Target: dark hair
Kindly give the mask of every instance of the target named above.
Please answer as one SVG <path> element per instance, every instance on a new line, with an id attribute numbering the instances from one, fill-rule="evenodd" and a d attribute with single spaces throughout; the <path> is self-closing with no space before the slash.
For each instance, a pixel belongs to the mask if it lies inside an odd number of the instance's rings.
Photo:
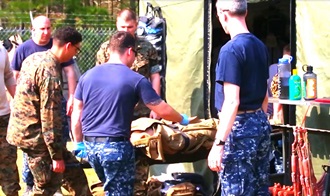
<path id="1" fill-rule="evenodd" d="M 137 21 L 137 17 L 135 12 L 132 10 L 128 8 L 124 8 L 126 9 L 122 9 L 119 13 L 118 11 L 117 17 L 118 18 L 116 19 L 121 18 L 125 21 L 130 21 L 132 20 Z"/>
<path id="2" fill-rule="evenodd" d="M 54 41 L 58 43 L 59 47 L 60 46 L 66 45 L 65 44 L 70 42 L 74 45 L 80 43 L 82 40 L 82 36 L 75 28 L 68 26 L 64 26 L 66 27 L 62 27 L 58 29 L 57 29 L 53 35 L 53 37 Z"/>
<path id="3" fill-rule="evenodd" d="M 118 31 L 110 37 L 110 42 L 109 47 L 110 51 L 114 52 L 118 52 L 119 54 L 123 54 L 127 48 L 131 48 L 135 49 L 135 38 L 130 33 L 123 31 Z"/>
<path id="4" fill-rule="evenodd" d="M 283 54 L 291 54 L 290 44 L 288 44 L 284 46 L 283 49 Z"/>

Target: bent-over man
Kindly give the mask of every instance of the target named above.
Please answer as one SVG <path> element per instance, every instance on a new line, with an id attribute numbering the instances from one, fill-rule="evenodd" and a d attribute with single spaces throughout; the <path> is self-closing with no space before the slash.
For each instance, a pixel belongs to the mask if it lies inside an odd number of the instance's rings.
<path id="1" fill-rule="evenodd" d="M 15 96 L 13 100 L 13 108 L 9 122 L 7 140 L 9 143 L 21 148 L 28 156 L 28 164 L 34 178 L 34 183 L 32 195 L 53 195 L 60 186 L 64 182 L 63 186 L 74 195 L 81 196 L 87 196 L 91 195 L 83 169 L 80 166 L 78 161 L 66 148 L 63 143 L 62 119 L 61 112 L 63 95 L 62 94 L 61 69 L 60 64 L 69 60 L 80 50 L 82 38 L 81 34 L 71 27 L 64 27 L 59 29 L 54 33 L 53 40 L 53 45 L 50 50 L 35 53 L 26 58 L 22 66 Z M 66 168 L 66 165 L 78 165 L 75 167 Z"/>

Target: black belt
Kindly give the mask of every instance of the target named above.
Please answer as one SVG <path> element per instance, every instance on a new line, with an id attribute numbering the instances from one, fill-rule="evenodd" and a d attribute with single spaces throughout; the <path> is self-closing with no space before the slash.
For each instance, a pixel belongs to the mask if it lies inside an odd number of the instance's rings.
<path id="1" fill-rule="evenodd" d="M 255 110 L 247 110 L 239 111 L 241 110 L 237 111 L 237 115 L 242 114 L 250 113 L 254 113 L 258 111 L 261 111 L 263 109 L 259 108 Z"/>
<path id="2" fill-rule="evenodd" d="M 98 136 L 85 136 L 84 139 L 85 141 L 92 142 L 97 142 L 101 143 L 106 142 L 114 142 L 129 141 L 129 139 L 125 137 L 114 137 Z"/>

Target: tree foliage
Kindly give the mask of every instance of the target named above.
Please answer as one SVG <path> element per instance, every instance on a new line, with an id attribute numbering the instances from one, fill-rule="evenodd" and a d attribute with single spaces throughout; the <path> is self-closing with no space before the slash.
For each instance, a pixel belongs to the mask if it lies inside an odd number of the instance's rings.
<path id="1" fill-rule="evenodd" d="M 114 17 L 119 10 L 125 7 L 130 7 L 136 10 L 138 0 L 123 0 L 119 1 L 115 0 L 1 0 L 0 5 L 0 26 L 4 27 L 8 26 L 13 27 L 25 28 L 30 22 L 30 17 L 29 12 L 32 11 L 33 15 L 44 15 L 57 20 L 52 20 L 54 27 L 56 27 L 64 23 L 65 24 L 83 28 L 90 27 L 107 27 L 111 28 L 114 27 Z"/>

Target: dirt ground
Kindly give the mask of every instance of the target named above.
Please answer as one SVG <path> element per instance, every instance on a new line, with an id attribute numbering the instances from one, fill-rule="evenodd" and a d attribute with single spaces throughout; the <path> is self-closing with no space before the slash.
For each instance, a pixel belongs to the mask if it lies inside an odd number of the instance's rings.
<path id="1" fill-rule="evenodd" d="M 24 192 L 25 188 L 25 183 L 23 183 L 21 176 L 22 166 L 23 160 L 22 162 L 23 157 L 22 152 L 21 150 L 18 150 L 18 155 L 17 164 L 19 172 L 20 178 L 21 191 L 19 192 L 19 196 L 22 196 Z M 88 179 L 89 185 L 89 186 L 93 184 L 94 183 L 98 182 L 98 178 L 93 169 L 84 169 L 86 175 Z M 66 190 L 62 188 L 63 195 L 66 196 L 71 196 Z M 70 142 L 68 142 L 67 146 L 69 150 L 72 149 L 72 143 Z M 5 195 L 0 189 L 0 196 L 5 196 Z"/>

